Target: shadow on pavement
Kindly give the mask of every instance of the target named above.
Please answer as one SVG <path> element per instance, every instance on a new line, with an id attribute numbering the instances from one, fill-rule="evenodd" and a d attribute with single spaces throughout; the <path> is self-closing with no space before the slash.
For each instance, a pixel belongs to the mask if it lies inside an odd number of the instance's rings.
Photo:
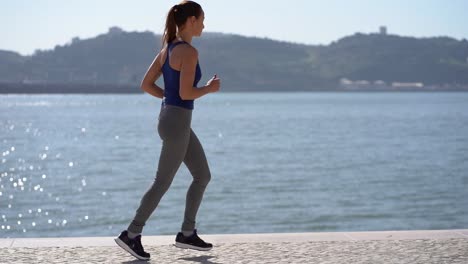
<path id="1" fill-rule="evenodd" d="M 199 256 L 197 257 L 193 257 L 179 258 L 179 260 L 184 260 L 188 261 L 201 263 L 204 264 L 220 264 L 222 263 L 214 262 L 210 261 L 211 258 L 216 258 L 212 256 Z"/>

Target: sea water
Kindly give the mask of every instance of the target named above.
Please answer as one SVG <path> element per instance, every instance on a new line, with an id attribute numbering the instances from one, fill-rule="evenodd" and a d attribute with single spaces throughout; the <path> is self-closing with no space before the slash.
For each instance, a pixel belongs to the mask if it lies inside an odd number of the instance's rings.
<path id="1" fill-rule="evenodd" d="M 439 229 L 468 228 L 468 93 L 428 93 L 392 92 L 370 93 L 349 92 L 345 93 L 225 93 L 211 94 L 196 101 L 191 126 L 203 144 L 213 176 L 198 214 L 197 225 L 200 233 L 245 233 Z M 112 95 L 0 95 L 0 237 L 114 236 L 128 226 L 143 194 L 153 182 L 158 163 L 161 141 L 156 130 L 161 100 L 147 95 Z M 146 235 L 174 234 L 179 231 L 183 218 L 186 192 L 191 181 L 191 173 L 182 165 L 171 187 L 143 230 Z"/>

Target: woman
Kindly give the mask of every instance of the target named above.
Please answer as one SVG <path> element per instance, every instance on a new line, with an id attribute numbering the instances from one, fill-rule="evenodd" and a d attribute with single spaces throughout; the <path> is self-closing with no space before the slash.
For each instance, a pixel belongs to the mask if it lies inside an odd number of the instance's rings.
<path id="1" fill-rule="evenodd" d="M 169 10 L 163 37 L 163 47 L 149 68 L 142 82 L 141 88 L 151 95 L 163 99 L 158 126 L 158 131 L 162 141 L 162 148 L 155 180 L 143 197 L 133 220 L 127 230 L 123 231 L 115 240 L 118 245 L 140 260 L 146 260 L 150 259 L 150 254 L 145 252 L 141 243 L 141 233 L 144 225 L 157 206 L 160 200 L 169 187 L 181 163 L 185 163 L 194 178 L 187 192 L 185 214 L 181 230 L 176 237 L 176 247 L 203 250 L 210 250 L 213 246 L 198 237 L 195 227 L 196 215 L 206 187 L 211 177 L 204 151 L 197 137 L 191 128 L 191 119 L 194 100 L 207 94 L 219 91 L 220 87 L 220 80 L 216 75 L 208 81 L 206 86 L 196 88 L 201 76 L 201 71 L 198 62 L 198 52 L 191 44 L 192 38 L 200 36 L 204 28 L 204 13 L 200 5 L 192 1 L 184 1 Z M 157 86 L 155 82 L 163 74 L 165 90 Z"/>

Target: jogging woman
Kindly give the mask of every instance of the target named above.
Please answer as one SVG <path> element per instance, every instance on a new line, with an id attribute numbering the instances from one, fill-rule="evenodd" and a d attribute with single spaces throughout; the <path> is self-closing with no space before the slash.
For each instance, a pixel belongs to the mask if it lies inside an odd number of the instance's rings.
<path id="1" fill-rule="evenodd" d="M 176 247 L 200 250 L 210 250 L 213 246 L 199 238 L 195 226 L 197 212 L 201 203 L 205 189 L 210 180 L 211 176 L 207 160 L 201 144 L 191 127 L 191 119 L 194 106 L 194 100 L 207 94 L 219 91 L 220 87 L 220 80 L 215 74 L 204 87 L 196 88 L 201 78 L 201 71 L 198 61 L 198 52 L 191 44 L 192 38 L 201 36 L 204 26 L 204 12 L 199 4 L 192 1 L 184 1 L 169 10 L 163 37 L 163 47 L 154 60 L 145 75 L 141 85 L 142 89 L 149 94 L 162 99 L 161 111 L 159 116 L 158 129 L 159 136 L 162 140 L 162 148 L 155 180 L 144 195 L 133 219 L 127 229 L 120 234 L 115 240 L 118 245 L 140 260 L 150 260 L 150 254 L 144 251 L 141 241 L 141 234 L 145 224 L 170 186 L 176 173 L 182 162 L 186 165 L 193 176 L 193 180 L 187 192 L 185 212 L 181 230 L 176 236 Z M 164 80 L 164 89 L 155 84 L 156 80 L 162 75 Z"/>

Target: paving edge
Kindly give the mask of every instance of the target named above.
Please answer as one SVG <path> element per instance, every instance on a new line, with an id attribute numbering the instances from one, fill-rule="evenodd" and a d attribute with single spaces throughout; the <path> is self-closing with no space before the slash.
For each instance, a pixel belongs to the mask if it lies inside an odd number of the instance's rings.
<path id="1" fill-rule="evenodd" d="M 273 233 L 251 234 L 232 234 L 202 235 L 204 239 L 215 244 L 220 243 L 258 243 L 267 242 L 271 243 L 294 242 L 325 241 L 355 241 L 378 240 L 406 240 L 429 239 L 451 239 L 455 238 L 468 240 L 468 229 L 456 229 L 454 230 L 425 230 L 403 231 L 379 231 L 357 232 L 328 232 L 294 233 Z M 27 248 L 56 247 L 98 247 L 115 246 L 114 237 L 57 237 L 55 238 L 14 238 L 0 239 L 0 248 L 16 248 L 20 247 Z M 166 236 L 143 236 L 142 241 L 146 246 L 169 245 L 174 244 L 174 240 L 175 236 Z"/>

